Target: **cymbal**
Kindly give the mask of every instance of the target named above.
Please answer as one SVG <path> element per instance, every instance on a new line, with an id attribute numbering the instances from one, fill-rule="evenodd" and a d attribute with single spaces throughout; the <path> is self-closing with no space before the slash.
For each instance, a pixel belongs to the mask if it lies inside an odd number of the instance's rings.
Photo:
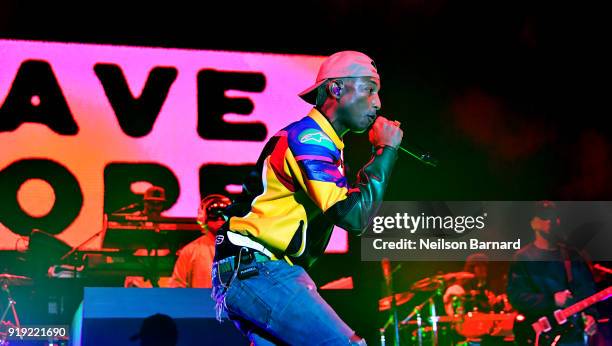
<path id="1" fill-rule="evenodd" d="M 450 273 L 436 275 L 422 279 L 416 282 L 411 286 L 411 290 L 416 291 L 432 291 L 437 289 L 444 283 L 448 284 L 456 282 L 456 281 L 473 279 L 476 276 L 472 273 L 468 272 L 452 272 Z"/>
<path id="2" fill-rule="evenodd" d="M 476 276 L 472 273 L 468 272 L 453 272 L 445 274 L 439 276 L 447 282 L 455 280 L 467 280 L 472 279 Z"/>
<path id="3" fill-rule="evenodd" d="M 414 291 L 432 291 L 438 289 L 442 284 L 442 280 L 438 279 L 435 277 L 429 277 L 420 280 L 416 282 L 411 286 L 411 290 Z"/>
<path id="4" fill-rule="evenodd" d="M 31 278 L 25 276 L 21 276 L 5 273 L 0 273 L 0 283 L 5 283 L 14 286 L 20 286 L 27 285 L 31 283 Z"/>
<path id="5" fill-rule="evenodd" d="M 399 293 L 395 294 L 396 306 L 398 306 L 406 303 L 411 300 L 414 296 L 414 293 L 408 292 L 401 292 L 403 293 Z M 386 296 L 388 297 L 381 298 L 379 301 L 379 311 L 383 311 L 388 310 L 391 308 L 392 300 L 392 296 Z"/>

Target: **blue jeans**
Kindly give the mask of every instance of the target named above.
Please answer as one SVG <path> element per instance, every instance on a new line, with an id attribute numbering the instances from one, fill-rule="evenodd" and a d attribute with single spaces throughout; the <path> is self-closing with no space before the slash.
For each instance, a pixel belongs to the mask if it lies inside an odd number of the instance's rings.
<path id="1" fill-rule="evenodd" d="M 350 340 L 356 333 L 341 320 L 335 312 L 322 298 L 317 291 L 315 284 L 302 267 L 296 265 L 292 266 L 282 260 L 257 263 L 260 274 L 241 280 L 231 272 L 218 275 L 217 266 L 213 265 L 213 297 L 216 301 L 218 309 L 223 308 L 234 323 L 256 346 L 279 344 L 302 345 L 365 345 L 365 341 L 358 343 Z M 226 285 L 231 278 L 230 285 Z"/>

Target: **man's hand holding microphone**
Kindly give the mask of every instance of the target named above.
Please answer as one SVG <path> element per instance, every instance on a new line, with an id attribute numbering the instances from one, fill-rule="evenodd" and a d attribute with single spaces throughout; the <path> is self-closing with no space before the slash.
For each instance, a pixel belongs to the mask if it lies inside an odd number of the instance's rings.
<path id="1" fill-rule="evenodd" d="M 368 133 L 369 140 L 375 148 L 383 146 L 387 146 L 398 149 L 402 141 L 403 136 L 403 132 L 400 127 L 400 123 L 397 121 L 391 121 L 382 116 L 378 116 Z"/>

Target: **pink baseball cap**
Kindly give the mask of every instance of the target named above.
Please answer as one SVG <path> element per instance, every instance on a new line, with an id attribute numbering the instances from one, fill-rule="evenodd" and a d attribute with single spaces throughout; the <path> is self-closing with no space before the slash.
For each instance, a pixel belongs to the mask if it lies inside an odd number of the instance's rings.
<path id="1" fill-rule="evenodd" d="M 311 104 L 315 104 L 317 94 L 316 89 L 327 80 L 332 78 L 355 77 L 371 77 L 380 78 L 373 60 L 363 53 L 355 51 L 341 51 L 329 56 L 321 65 L 316 79 L 316 83 L 300 93 L 299 96 L 305 101 Z"/>

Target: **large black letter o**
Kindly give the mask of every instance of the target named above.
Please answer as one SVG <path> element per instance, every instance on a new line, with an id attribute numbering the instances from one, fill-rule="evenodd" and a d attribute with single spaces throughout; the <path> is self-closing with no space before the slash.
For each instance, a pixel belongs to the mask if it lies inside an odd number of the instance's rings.
<path id="1" fill-rule="evenodd" d="M 73 222 L 80 212 L 83 202 L 83 196 L 78 182 L 72 173 L 64 166 L 51 160 L 35 159 L 28 159 L 15 162 L 0 172 L 0 222 L 16 234 L 29 235 L 34 228 L 53 234 L 59 234 Z M 49 183 L 55 191 L 55 202 L 51 210 L 47 215 L 37 218 L 27 214 L 21 207 L 17 199 L 17 193 L 22 184 L 30 179 L 40 179 Z"/>

